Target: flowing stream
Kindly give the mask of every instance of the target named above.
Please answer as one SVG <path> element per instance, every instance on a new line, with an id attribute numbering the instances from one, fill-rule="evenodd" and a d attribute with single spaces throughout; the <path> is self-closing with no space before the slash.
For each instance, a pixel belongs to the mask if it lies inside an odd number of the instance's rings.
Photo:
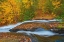
<path id="1" fill-rule="evenodd" d="M 54 40 L 55 42 L 64 42 L 64 41 L 61 41 L 64 40 L 63 38 L 64 38 L 64 36 L 59 36 L 59 35 L 48 30 L 46 30 L 42 28 L 36 29 L 35 31 L 24 31 L 24 30 L 19 31 L 17 33 L 23 33 L 30 36 L 32 35 L 33 38 L 35 37 L 38 41 L 34 41 L 34 39 L 33 39 L 33 42 L 49 42 L 44 40 L 45 39 L 48 40 L 49 37 L 49 41 L 51 37 L 51 41 L 53 41 Z M 54 20 L 29 20 L 29 21 L 20 22 L 16 24 L 8 25 L 7 26 L 2 26 L 2 27 L 0 27 L 0 32 L 11 32 L 9 30 L 19 25 L 24 23 L 27 23 L 27 22 L 51 22 L 51 21 L 59 21 L 54 19 Z M 59 38 L 59 40 L 58 39 L 54 40 L 54 37 Z M 33 36 L 35 36 L 33 37 Z M 41 40 L 41 39 L 43 39 Z M 53 38 L 52 38 L 53 37 Z M 61 38 L 61 39 L 60 39 Z"/>

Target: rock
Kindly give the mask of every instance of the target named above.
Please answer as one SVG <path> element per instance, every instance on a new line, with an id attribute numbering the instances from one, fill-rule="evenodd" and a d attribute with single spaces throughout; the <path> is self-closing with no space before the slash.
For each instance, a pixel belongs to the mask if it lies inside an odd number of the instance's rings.
<path id="1" fill-rule="evenodd" d="M 64 28 L 58 29 L 60 28 L 55 28 L 50 30 L 52 31 L 59 34 L 64 34 Z"/>
<path id="2" fill-rule="evenodd" d="M 16 32 L 21 30 L 19 29 L 11 29 L 8 31 L 12 32 Z"/>
<path id="3" fill-rule="evenodd" d="M 19 33 L 0 33 L 0 42 L 32 42 L 30 38 L 30 37 L 27 36 Z"/>
<path id="4" fill-rule="evenodd" d="M 49 27 L 56 28 L 64 28 L 64 23 L 54 22 L 53 22 L 49 24 L 51 26 Z"/>
<path id="5" fill-rule="evenodd" d="M 42 28 L 46 29 L 50 28 L 45 24 L 47 23 L 39 23 L 35 22 L 31 22 L 29 23 L 25 23 L 15 27 L 16 28 L 10 29 L 10 32 L 16 32 L 20 30 L 25 30 L 28 31 L 26 30 L 30 31 L 34 30 L 38 28 Z"/>
<path id="6" fill-rule="evenodd" d="M 58 23 L 56 22 L 26 22 L 28 23 L 24 23 L 17 26 L 9 30 L 11 32 L 16 32 L 22 30 L 29 31 L 33 31 L 38 28 L 43 28 L 47 30 L 52 29 L 50 28 L 56 27 Z"/>
<path id="7" fill-rule="evenodd" d="M 49 25 L 51 29 L 50 30 L 56 33 L 63 34 L 64 34 L 64 23 L 50 23 Z"/>

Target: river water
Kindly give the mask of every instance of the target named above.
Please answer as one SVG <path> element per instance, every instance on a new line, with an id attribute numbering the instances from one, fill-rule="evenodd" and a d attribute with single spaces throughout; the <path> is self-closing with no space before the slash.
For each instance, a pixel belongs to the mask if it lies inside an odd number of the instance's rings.
<path id="1" fill-rule="evenodd" d="M 34 31 L 25 31 L 23 30 L 15 32 L 18 33 L 22 33 L 27 35 L 31 37 L 32 38 L 32 42 L 64 42 L 64 36 L 59 35 L 55 33 L 48 30 L 46 30 L 43 28 L 39 28 Z M 9 30 L 21 24 L 29 22 L 48 22 L 55 21 L 59 21 L 57 20 L 30 20 L 28 21 L 20 22 L 16 24 L 9 25 L 0 27 L 0 32 L 11 32 Z"/>

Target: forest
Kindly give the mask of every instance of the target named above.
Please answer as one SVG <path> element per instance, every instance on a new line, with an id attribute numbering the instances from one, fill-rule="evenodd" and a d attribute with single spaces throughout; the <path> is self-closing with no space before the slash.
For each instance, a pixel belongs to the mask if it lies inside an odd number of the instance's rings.
<path id="1" fill-rule="evenodd" d="M 64 0 L 0 0 L 0 25 L 4 25 L 11 24 L 24 21 L 28 20 L 32 20 L 37 19 L 35 20 L 39 19 L 43 20 L 43 19 L 47 20 L 54 19 L 61 19 L 63 23 L 64 19 L 64 9 L 63 11 L 64 7 Z"/>

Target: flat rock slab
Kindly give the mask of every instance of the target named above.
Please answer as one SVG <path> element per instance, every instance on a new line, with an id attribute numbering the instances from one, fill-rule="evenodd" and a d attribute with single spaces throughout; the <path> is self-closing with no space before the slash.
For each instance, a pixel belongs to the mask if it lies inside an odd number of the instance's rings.
<path id="1" fill-rule="evenodd" d="M 39 28 L 43 28 L 48 29 L 48 26 L 47 28 L 46 23 L 42 23 L 30 22 L 31 23 L 27 23 L 21 24 L 12 29 L 10 29 L 11 32 L 15 32 L 21 30 L 33 30 Z"/>
<path id="2" fill-rule="evenodd" d="M 27 22 L 29 23 L 24 23 L 19 25 L 12 29 L 10 29 L 11 32 L 15 32 L 21 30 L 33 30 L 39 28 L 43 28 L 47 30 L 52 29 L 50 28 L 54 28 L 53 27 L 54 26 L 58 23 L 56 22 Z M 52 27 L 51 27 L 51 26 L 52 26 Z"/>
<path id="3" fill-rule="evenodd" d="M 30 38 L 28 36 L 18 33 L 0 33 L 0 42 L 32 42 Z"/>

